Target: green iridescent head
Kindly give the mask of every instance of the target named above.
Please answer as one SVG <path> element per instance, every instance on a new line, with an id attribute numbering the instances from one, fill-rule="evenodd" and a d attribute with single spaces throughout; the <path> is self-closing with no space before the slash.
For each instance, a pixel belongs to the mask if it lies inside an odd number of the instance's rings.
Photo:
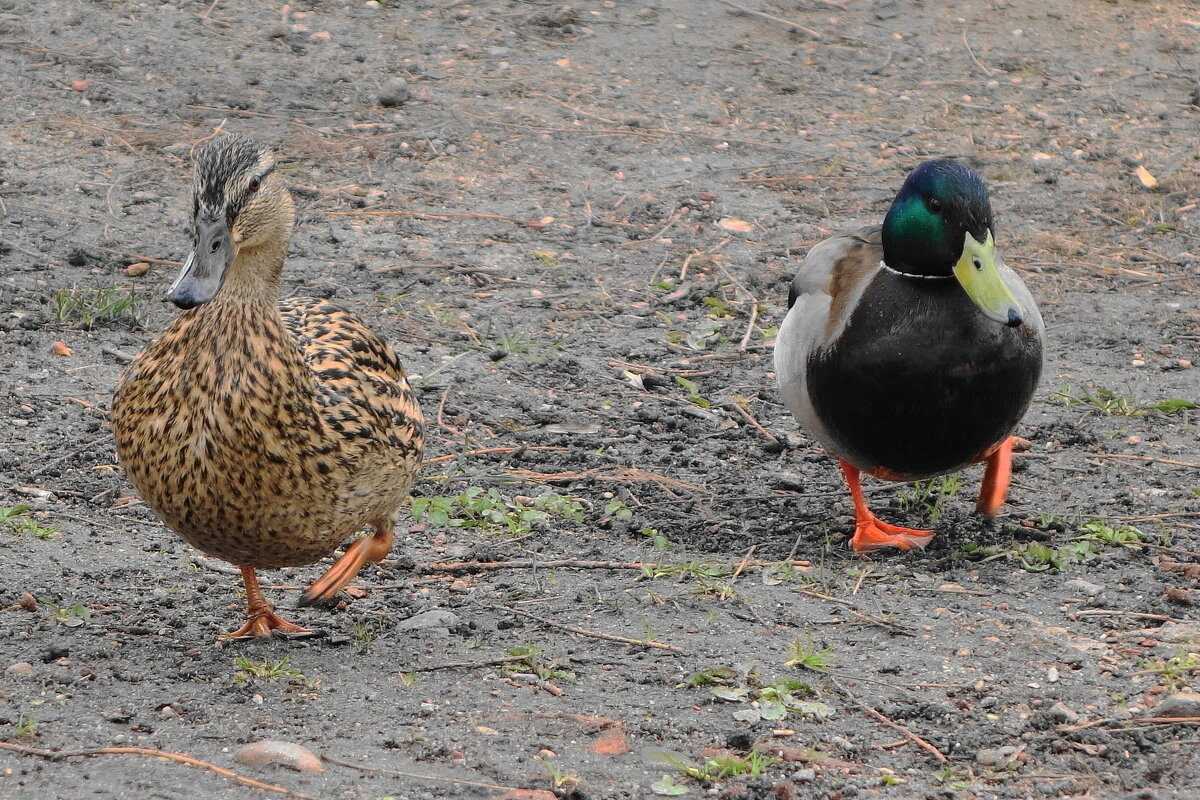
<path id="1" fill-rule="evenodd" d="M 955 277 L 974 304 L 990 319 L 1012 327 L 1020 326 L 1023 318 L 1020 308 L 1004 281 L 997 265 L 993 235 L 994 222 L 987 189 L 980 176 L 960 162 L 944 159 L 922 163 L 906 179 L 886 215 L 881 232 L 884 262 L 895 271 L 921 277 Z"/>
<path id="2" fill-rule="evenodd" d="M 950 275 L 962 252 L 965 233 L 983 244 L 994 225 L 987 187 L 976 173 L 959 162 L 944 159 L 923 163 L 910 174 L 900 189 L 884 220 L 882 235 L 885 263 L 899 271 L 923 275 Z"/>

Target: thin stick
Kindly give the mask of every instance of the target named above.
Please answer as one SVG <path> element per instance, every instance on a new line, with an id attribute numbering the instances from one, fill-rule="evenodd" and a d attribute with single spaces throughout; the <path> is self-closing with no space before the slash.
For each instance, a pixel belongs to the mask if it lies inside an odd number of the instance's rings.
<path id="1" fill-rule="evenodd" d="M 1092 458 L 1103 459 L 1107 458 L 1132 460 L 1149 462 L 1200 469 L 1200 464 L 1153 457 L 1124 454 L 1089 454 L 1084 458 Z"/>
<path id="2" fill-rule="evenodd" d="M 443 421 L 443 413 L 451 386 L 447 386 L 442 394 L 437 408 L 436 419 L 438 426 L 446 430 L 456 437 L 462 434 L 461 430 L 450 426 Z"/>
<path id="3" fill-rule="evenodd" d="M 402 672 L 427 672 L 456 669 L 472 669 L 487 666 L 493 666 L 527 660 L 528 656 L 509 656 L 480 661 L 456 662 L 419 667 L 414 667 L 409 670 L 402 670 Z"/>
<path id="4" fill-rule="evenodd" d="M 1188 621 L 1164 615 L 1151 613 L 1106 609 L 1088 609 L 1074 612 L 1074 616 L 1123 616 L 1135 618 L 1178 623 L 1185 623 Z"/>
<path id="5" fill-rule="evenodd" d="M 678 277 L 678 281 L 681 282 L 685 279 L 689 266 L 692 260 L 698 253 L 698 251 L 693 251 L 688 253 L 684 260 Z"/>
<path id="6" fill-rule="evenodd" d="M 670 215 L 665 225 L 655 233 L 648 236 L 645 239 L 630 241 L 619 246 L 623 247 L 632 247 L 661 238 L 666 232 L 678 222 L 687 211 L 687 207 L 681 207 Z"/>
<path id="7" fill-rule="evenodd" d="M 727 6 L 733 8 L 746 15 L 757 17 L 783 25 L 807 34 L 815 39 L 823 39 L 822 34 L 817 31 L 781 17 L 760 11 L 754 10 L 728 0 L 717 0 Z"/>
<path id="8" fill-rule="evenodd" d="M 731 402 L 727 405 L 737 411 L 742 417 L 765 437 L 769 441 L 776 445 L 780 444 L 779 440 L 768 431 L 740 404 L 736 402 Z"/>
<path id="9" fill-rule="evenodd" d="M 416 571 L 420 574 L 446 573 L 455 574 L 467 574 L 492 570 L 513 569 L 555 569 L 564 568 L 590 570 L 625 570 L 640 571 L 644 568 L 661 566 L 660 562 L 627 562 L 595 561 L 574 559 L 542 560 L 523 559 L 519 560 L 488 562 L 438 562 L 417 566 Z M 790 559 L 782 561 L 767 561 L 761 560 L 745 561 L 742 568 L 763 568 L 779 566 L 784 564 L 800 568 L 811 568 L 811 561 Z"/>
<path id="10" fill-rule="evenodd" d="M 751 309 L 749 321 L 745 332 L 741 340 L 737 349 L 740 351 L 745 351 L 747 347 L 757 320 L 758 310 L 758 303 L 756 299 L 751 297 Z"/>
<path id="11" fill-rule="evenodd" d="M 344 216 L 407 216 L 434 220 L 454 218 L 465 218 L 491 220 L 508 222 L 532 229 L 539 229 L 546 226 L 541 220 L 523 219 L 494 214 L 478 212 L 451 212 L 447 211 L 423 212 L 404 210 L 352 210 L 350 211 L 328 211 L 327 215 Z"/>
<path id="12" fill-rule="evenodd" d="M 36 749 L 9 742 L 0 742 L 0 748 L 24 755 L 40 757 L 52 761 L 61 761 L 69 758 L 108 755 L 134 755 L 165 760 L 208 771 L 243 785 L 263 791 L 278 793 L 299 800 L 318 800 L 315 798 L 294 792 L 284 787 L 262 782 L 207 762 L 184 755 L 154 749 L 128 746 L 112 747 L 105 747 L 73 751 L 60 751 Z"/>
<path id="13" fill-rule="evenodd" d="M 571 448 L 556 446 L 520 446 L 492 447 L 472 450 L 461 453 L 444 455 L 425 460 L 423 464 L 429 464 L 452 460 L 457 458 L 496 453 L 510 453 L 518 451 L 529 450 L 567 451 Z"/>
<path id="14" fill-rule="evenodd" d="M 971 61 L 988 77 L 992 76 L 993 72 L 979 61 L 974 52 L 969 42 L 966 26 L 962 32 L 962 39 Z"/>
<path id="15" fill-rule="evenodd" d="M 467 780 L 404 772 L 357 765 L 323 756 L 322 760 L 330 764 L 371 774 L 375 774 L 445 783 L 453 785 L 469 786 L 497 790 L 507 790 L 511 792 L 518 792 L 522 790 L 509 786 L 492 784 Z"/>
<path id="16" fill-rule="evenodd" d="M 841 605 L 847 609 L 850 613 L 861 620 L 877 626 L 882 627 L 891 631 L 911 636 L 915 635 L 907 626 L 884 619 L 870 616 L 860 611 L 850 602 L 811 590 L 803 589 L 796 589 L 799 593 Z"/>
<path id="17" fill-rule="evenodd" d="M 896 722 L 861 700 L 838 680 L 831 677 L 830 679 L 833 683 L 850 701 L 876 719 L 894 729 L 930 753 L 942 764 L 948 764 L 949 760 L 933 745 L 913 732 L 908 728 Z"/>
<path id="18" fill-rule="evenodd" d="M 647 647 L 679 653 L 685 652 L 680 647 L 648 639 L 640 640 L 616 635 L 601 633 L 562 624 L 525 611 L 506 606 L 484 606 L 487 608 L 529 618 L 551 627 L 581 636 L 630 645 Z"/>

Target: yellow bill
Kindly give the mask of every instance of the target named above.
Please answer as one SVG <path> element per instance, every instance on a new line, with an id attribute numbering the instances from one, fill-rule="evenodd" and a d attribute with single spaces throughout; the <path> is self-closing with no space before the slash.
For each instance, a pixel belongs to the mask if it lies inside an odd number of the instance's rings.
<path id="1" fill-rule="evenodd" d="M 954 269 L 954 274 L 971 300 L 987 317 L 1010 327 L 1016 327 L 1022 324 L 1023 316 L 1014 296 L 1003 280 L 996 264 L 994 239 L 990 231 L 985 242 L 981 244 L 968 232 L 965 236 L 962 254 Z"/>

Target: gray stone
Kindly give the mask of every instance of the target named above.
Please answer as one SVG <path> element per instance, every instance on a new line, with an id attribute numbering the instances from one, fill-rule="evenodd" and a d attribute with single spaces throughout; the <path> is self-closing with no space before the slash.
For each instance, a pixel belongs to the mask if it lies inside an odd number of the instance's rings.
<path id="1" fill-rule="evenodd" d="M 31 664 L 27 662 L 15 662 L 6 669 L 6 673 L 11 676 L 19 678 L 29 678 L 37 676 L 37 669 Z"/>
<path id="2" fill-rule="evenodd" d="M 1055 702 L 1049 710 L 1052 717 L 1059 723 L 1074 723 L 1078 721 L 1080 717 L 1078 713 L 1061 702 Z"/>
<path id="3" fill-rule="evenodd" d="M 452 628 L 458 625 L 460 618 L 453 613 L 445 610 L 437 609 L 421 613 L 400 622 L 397 626 L 397 630 L 427 630 L 441 628 Z"/>
<path id="4" fill-rule="evenodd" d="M 1179 692 L 1164 699 L 1154 708 L 1150 710 L 1151 716 L 1176 718 L 1185 717 L 1200 717 L 1200 692 Z"/>
<path id="5" fill-rule="evenodd" d="M 392 78 L 385 82 L 378 94 L 377 98 L 380 105 L 386 107 L 396 107 L 408 101 L 411 97 L 411 92 L 406 81 L 400 78 Z"/>
<path id="6" fill-rule="evenodd" d="M 1081 595 L 1085 597 L 1096 597 L 1104 593 L 1106 587 L 1081 579 L 1073 579 L 1067 581 L 1063 584 L 1064 588 L 1071 593 Z"/>

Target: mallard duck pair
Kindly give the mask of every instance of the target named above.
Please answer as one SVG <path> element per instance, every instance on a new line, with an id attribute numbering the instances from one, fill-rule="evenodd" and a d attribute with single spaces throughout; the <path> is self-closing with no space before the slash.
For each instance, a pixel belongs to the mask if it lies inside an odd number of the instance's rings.
<path id="1" fill-rule="evenodd" d="M 421 413 L 396 354 L 356 316 L 325 301 L 276 298 L 295 211 L 270 149 L 244 136 L 228 135 L 208 141 L 197 153 L 192 209 L 196 244 L 167 295 L 184 312 L 133 362 L 120 381 L 111 412 L 118 455 L 132 483 L 166 524 L 194 547 L 239 566 L 247 589 L 247 620 L 230 637 L 309 633 L 277 615 L 260 590 L 255 569 L 313 563 L 367 524 L 375 534 L 358 540 L 302 597 L 301 606 L 329 601 L 367 563 L 385 558 L 393 543 L 393 519 L 418 469 L 423 446 Z M 985 186 L 975 173 L 952 160 L 922 164 L 903 185 L 882 226 L 839 235 L 814 247 L 795 279 L 774 356 L 782 395 L 798 420 L 839 459 L 856 507 L 855 550 L 922 547 L 933 534 L 889 525 L 872 516 L 861 495 L 860 471 L 891 480 L 911 480 L 987 461 L 978 510 L 993 515 L 1003 501 L 1009 480 L 1010 433 L 1029 403 L 1041 369 L 1042 323 L 1029 292 L 995 254 L 992 215 Z"/>
<path id="2" fill-rule="evenodd" d="M 120 380 L 110 414 L 119 460 L 145 501 L 172 530 L 198 549 L 240 567 L 247 593 L 247 621 L 229 636 L 302 635 L 310 632 L 279 617 L 260 589 L 255 569 L 313 563 L 367 524 L 375 534 L 356 540 L 330 570 L 302 596 L 302 606 L 329 601 L 367 563 L 383 559 L 393 546 L 393 516 L 406 497 L 420 462 L 423 446 L 421 412 L 395 352 L 354 314 L 321 300 L 278 299 L 279 280 L 293 224 L 294 207 L 270 148 L 241 135 L 225 135 L 205 143 L 197 153 L 192 208 L 196 244 L 166 296 L 184 312 L 132 363 Z"/>
<path id="3" fill-rule="evenodd" d="M 857 552 L 893 547 L 906 550 L 925 546 L 933 537 L 932 531 L 903 528 L 880 521 L 866 505 L 860 486 L 861 472 L 892 481 L 912 481 L 951 472 L 977 462 L 987 463 L 976 511 L 994 516 L 1004 501 L 1010 481 L 1012 431 L 1031 401 L 1042 367 L 1043 323 L 1031 293 L 995 252 L 993 216 L 986 187 L 978 175 L 958 161 L 936 160 L 917 166 L 901 187 L 881 225 L 839 234 L 813 247 L 794 278 L 789 297 L 789 311 L 777 335 L 774 357 L 777 379 L 784 401 L 800 424 L 838 459 L 853 501 L 856 525 L 851 545 Z"/>

